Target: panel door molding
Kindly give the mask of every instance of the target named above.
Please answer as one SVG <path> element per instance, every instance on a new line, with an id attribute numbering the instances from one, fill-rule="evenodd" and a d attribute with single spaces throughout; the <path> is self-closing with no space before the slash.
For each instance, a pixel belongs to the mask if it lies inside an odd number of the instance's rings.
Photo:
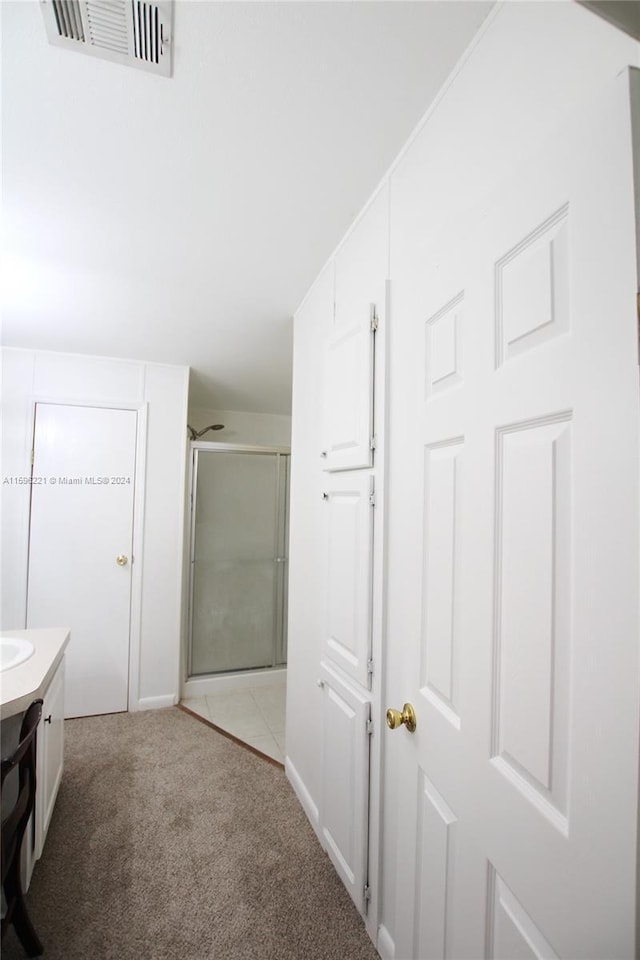
<path id="1" fill-rule="evenodd" d="M 339 328 L 329 337 L 325 357 L 324 428 L 324 443 L 322 453 L 323 470 L 334 471 L 370 467 L 373 462 L 373 425 L 375 333 L 372 322 L 376 308 L 372 305 L 351 323 Z"/>
<path id="2" fill-rule="evenodd" d="M 321 838 L 329 857 L 360 912 L 366 912 L 366 895 L 368 848 L 369 742 L 370 701 L 366 695 L 345 682 L 327 661 L 320 663 L 319 683 L 322 693 L 322 792 L 319 810 Z"/>
<path id="3" fill-rule="evenodd" d="M 328 476 L 323 495 L 326 513 L 325 590 L 325 618 L 323 654 L 335 663 L 351 678 L 364 687 L 369 688 L 372 629 L 372 573 L 374 480 L 369 472 Z"/>

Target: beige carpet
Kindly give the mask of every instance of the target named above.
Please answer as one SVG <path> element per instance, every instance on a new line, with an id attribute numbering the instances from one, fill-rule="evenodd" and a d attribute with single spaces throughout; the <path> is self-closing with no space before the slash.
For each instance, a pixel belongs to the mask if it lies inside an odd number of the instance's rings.
<path id="1" fill-rule="evenodd" d="M 46 960 L 327 960 L 376 960 L 377 955 L 352 904 L 300 808 L 282 769 L 255 755 L 175 707 L 167 710 L 86 718 L 66 722 L 65 772 L 42 860 L 36 866 L 27 900 L 32 919 L 45 948 Z M 11 930 L 3 943 L 3 960 L 24 956 Z"/>

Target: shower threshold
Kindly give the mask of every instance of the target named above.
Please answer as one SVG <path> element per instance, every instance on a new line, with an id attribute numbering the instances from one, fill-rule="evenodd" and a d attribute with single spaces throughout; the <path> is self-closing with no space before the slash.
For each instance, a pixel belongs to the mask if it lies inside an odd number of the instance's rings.
<path id="1" fill-rule="evenodd" d="M 181 700 L 208 696 L 212 696 L 218 693 L 240 690 L 263 686 L 286 685 L 287 668 L 286 664 L 273 667 L 269 667 L 252 670 L 245 670 L 226 673 L 189 677 L 183 684 L 181 695 Z"/>
<path id="2" fill-rule="evenodd" d="M 253 749 L 280 763 L 284 763 L 285 753 L 286 667 L 278 667 L 219 676 L 192 678 L 184 683 L 180 705 L 220 730 L 227 732 Z"/>

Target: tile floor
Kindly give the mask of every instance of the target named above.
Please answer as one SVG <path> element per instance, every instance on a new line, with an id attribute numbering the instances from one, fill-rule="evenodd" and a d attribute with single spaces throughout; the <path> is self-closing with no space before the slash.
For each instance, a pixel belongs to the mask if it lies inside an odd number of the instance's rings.
<path id="1" fill-rule="evenodd" d="M 246 688 L 234 691 L 226 691 L 203 697 L 182 699 L 181 704 L 221 728 L 268 756 L 284 764 L 285 752 L 285 711 L 286 685 L 280 681 L 276 683 Z"/>

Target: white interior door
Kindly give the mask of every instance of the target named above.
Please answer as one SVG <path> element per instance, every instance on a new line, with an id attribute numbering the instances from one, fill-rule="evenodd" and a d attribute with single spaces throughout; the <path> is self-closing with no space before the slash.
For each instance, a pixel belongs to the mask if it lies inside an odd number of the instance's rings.
<path id="1" fill-rule="evenodd" d="M 36 408 L 29 555 L 27 627 L 69 626 L 72 635 L 66 656 L 65 716 L 70 717 L 128 710 L 129 643 L 133 514 L 137 412 L 129 410 L 37 403 Z"/>
<path id="2" fill-rule="evenodd" d="M 412 701 L 417 713 L 417 731 L 386 731 L 398 781 L 397 958 L 628 958 L 634 956 L 638 743 L 638 384 L 632 172 L 627 82 L 624 76 L 596 107 L 555 140 L 444 239 L 412 221 L 411 211 L 392 210 L 392 232 L 405 230 L 402 247 L 412 238 L 416 256 L 392 271 L 391 424 L 388 629 L 389 707 Z"/>

